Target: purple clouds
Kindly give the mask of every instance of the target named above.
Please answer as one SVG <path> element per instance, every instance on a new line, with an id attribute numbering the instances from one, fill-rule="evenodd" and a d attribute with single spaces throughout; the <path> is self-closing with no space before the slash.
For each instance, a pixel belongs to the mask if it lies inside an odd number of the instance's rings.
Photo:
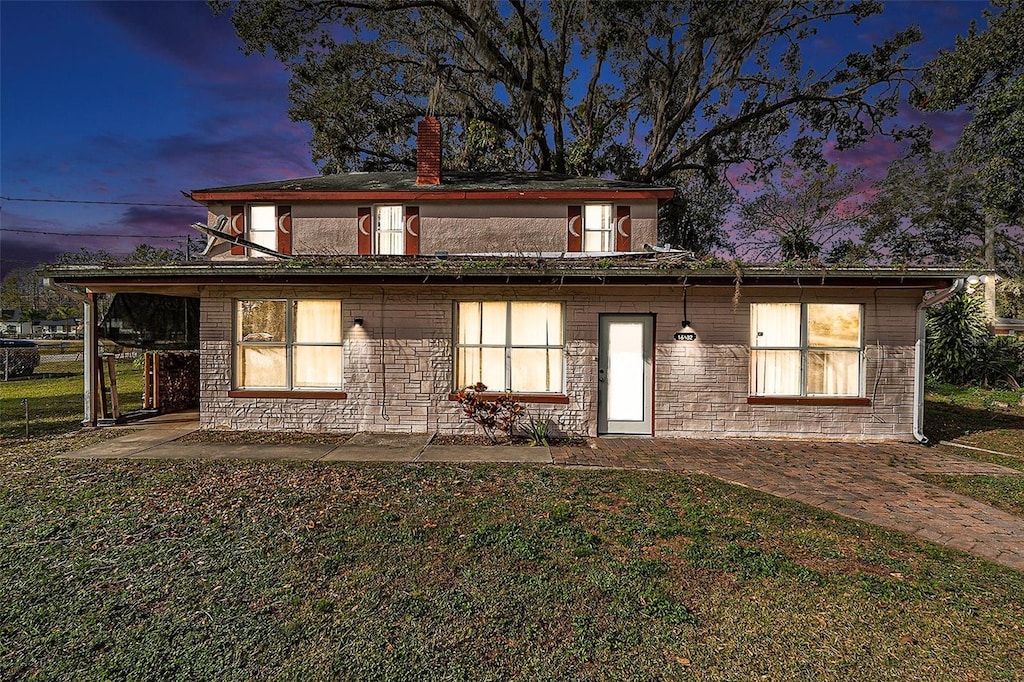
<path id="1" fill-rule="evenodd" d="M 190 206 L 179 190 L 315 175 L 308 147 L 310 127 L 288 120 L 288 72 L 271 57 L 244 56 L 227 15 L 215 16 L 204 2 L 28 3 L 0 2 L 0 63 L 4 100 L 0 110 L 2 195 L 13 198 L 137 202 L 139 207 L 3 201 L 0 258 L 3 272 L 27 263 L 47 261 L 64 251 L 98 248 L 125 254 L 145 239 L 125 236 L 140 234 L 184 239 L 190 222 L 203 219 L 203 208 Z M 923 63 L 940 48 L 948 48 L 984 6 L 979 4 L 890 4 L 882 15 L 866 21 L 857 35 L 822 33 L 810 39 L 826 61 L 868 36 L 888 34 L 913 22 L 921 23 L 927 41 L 915 51 L 915 63 Z M 829 154 L 843 168 L 862 167 L 870 180 L 880 177 L 899 150 L 892 142 L 878 138 L 856 150 Z M 929 124 L 939 149 L 953 145 L 966 119 L 965 115 L 924 115 L 905 106 L 899 115 L 903 122 Z M 66 233 L 38 236 L 13 229 Z M 177 204 L 181 207 L 155 207 L 146 204 Z"/>

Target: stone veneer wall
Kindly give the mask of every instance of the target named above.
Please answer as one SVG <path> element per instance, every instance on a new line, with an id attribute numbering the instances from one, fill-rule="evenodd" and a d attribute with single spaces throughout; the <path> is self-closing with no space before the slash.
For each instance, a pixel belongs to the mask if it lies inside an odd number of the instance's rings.
<path id="1" fill-rule="evenodd" d="M 671 338 L 681 319 L 681 287 L 660 286 L 443 287 L 207 287 L 203 292 L 201 307 L 201 425 L 206 429 L 471 433 L 476 428 L 447 397 L 453 388 L 453 300 L 558 300 L 566 302 L 565 378 L 569 404 L 528 404 L 531 417 L 552 419 L 562 433 L 596 435 L 597 426 L 597 355 L 598 315 L 605 313 L 651 313 L 655 315 L 655 435 L 706 438 L 731 437 L 788 437 L 865 440 L 910 439 L 912 434 L 915 309 L 921 290 L 742 287 L 735 305 L 733 287 L 692 287 L 689 296 L 689 315 L 699 335 L 698 342 L 677 342 Z M 750 302 L 855 302 L 864 304 L 865 351 L 864 394 L 873 404 L 866 406 L 749 405 L 749 306 Z M 345 400 L 230 397 L 233 298 L 340 298 L 343 302 Z M 365 320 L 362 328 L 353 325 L 354 318 Z"/>

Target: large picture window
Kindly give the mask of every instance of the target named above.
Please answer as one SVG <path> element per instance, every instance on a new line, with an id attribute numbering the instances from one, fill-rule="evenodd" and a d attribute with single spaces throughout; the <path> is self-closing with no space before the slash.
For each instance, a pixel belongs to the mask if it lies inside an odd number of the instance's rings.
<path id="1" fill-rule="evenodd" d="M 862 338 L 862 306 L 858 304 L 790 303 L 753 303 L 751 307 L 751 361 L 750 374 L 751 394 L 757 396 L 859 396 L 861 392 Z"/>
<path id="2" fill-rule="evenodd" d="M 340 390 L 342 386 L 342 331 L 341 302 L 337 300 L 310 300 L 277 299 L 273 300 L 239 300 L 235 302 L 235 386 L 240 389 L 313 390 Z"/>
<path id="3" fill-rule="evenodd" d="M 562 393 L 564 341 L 563 306 L 561 302 L 542 302 L 469 301 L 457 303 L 456 389 L 482 382 L 489 390 L 529 393 Z"/>

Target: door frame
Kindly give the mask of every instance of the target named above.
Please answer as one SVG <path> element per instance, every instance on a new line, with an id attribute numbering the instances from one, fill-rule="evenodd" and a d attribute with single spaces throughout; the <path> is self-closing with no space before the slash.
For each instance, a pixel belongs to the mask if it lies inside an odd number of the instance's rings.
<path id="1" fill-rule="evenodd" d="M 656 375 L 656 314 L 651 312 L 640 313 L 598 313 L 597 356 L 597 395 L 596 399 L 597 413 L 597 432 L 599 436 L 653 436 L 656 428 L 655 409 Z M 605 331 L 605 321 L 617 319 L 624 320 L 631 319 L 644 322 L 649 334 L 645 334 L 645 353 L 649 353 L 649 362 L 645 363 L 649 366 L 649 385 L 645 393 L 645 409 L 649 411 L 650 429 L 633 433 L 607 430 L 608 419 L 605 413 L 607 407 L 606 394 L 602 377 L 602 365 L 606 364 Z"/>

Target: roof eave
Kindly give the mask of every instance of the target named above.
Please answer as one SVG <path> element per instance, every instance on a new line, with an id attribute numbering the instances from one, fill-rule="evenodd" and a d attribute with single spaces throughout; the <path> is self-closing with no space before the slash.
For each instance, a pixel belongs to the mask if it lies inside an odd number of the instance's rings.
<path id="1" fill-rule="evenodd" d="M 651 188 L 647 189 L 585 189 L 563 190 L 446 190 L 442 189 L 378 190 L 233 190 L 193 190 L 190 197 L 195 201 L 206 204 L 238 201 L 243 202 L 265 201 L 270 202 L 287 202 L 304 201 L 317 202 L 332 201 L 365 202 L 397 201 L 408 202 L 439 201 L 531 201 L 572 200 L 591 201 L 600 199 L 623 200 L 657 200 L 660 204 L 672 198 L 675 191 L 671 188 Z"/>
<path id="2" fill-rule="evenodd" d="M 530 267 L 512 265 L 426 261 L 422 264 L 393 266 L 295 267 L 282 264 L 216 263 L 167 265 L 59 266 L 47 269 L 43 274 L 58 283 L 88 287 L 133 285 L 140 286 L 231 284 L 285 285 L 302 284 L 382 284 L 405 285 L 443 284 L 462 285 L 518 284 L 562 285 L 575 284 L 659 285 L 732 286 L 738 281 L 744 286 L 908 287 L 927 289 L 945 287 L 968 274 L 962 271 L 939 269 L 889 270 L 849 269 L 824 271 L 757 268 L 745 269 L 739 273 L 726 269 L 700 269 L 680 267 L 612 267 L 546 266 L 540 263 Z"/>

